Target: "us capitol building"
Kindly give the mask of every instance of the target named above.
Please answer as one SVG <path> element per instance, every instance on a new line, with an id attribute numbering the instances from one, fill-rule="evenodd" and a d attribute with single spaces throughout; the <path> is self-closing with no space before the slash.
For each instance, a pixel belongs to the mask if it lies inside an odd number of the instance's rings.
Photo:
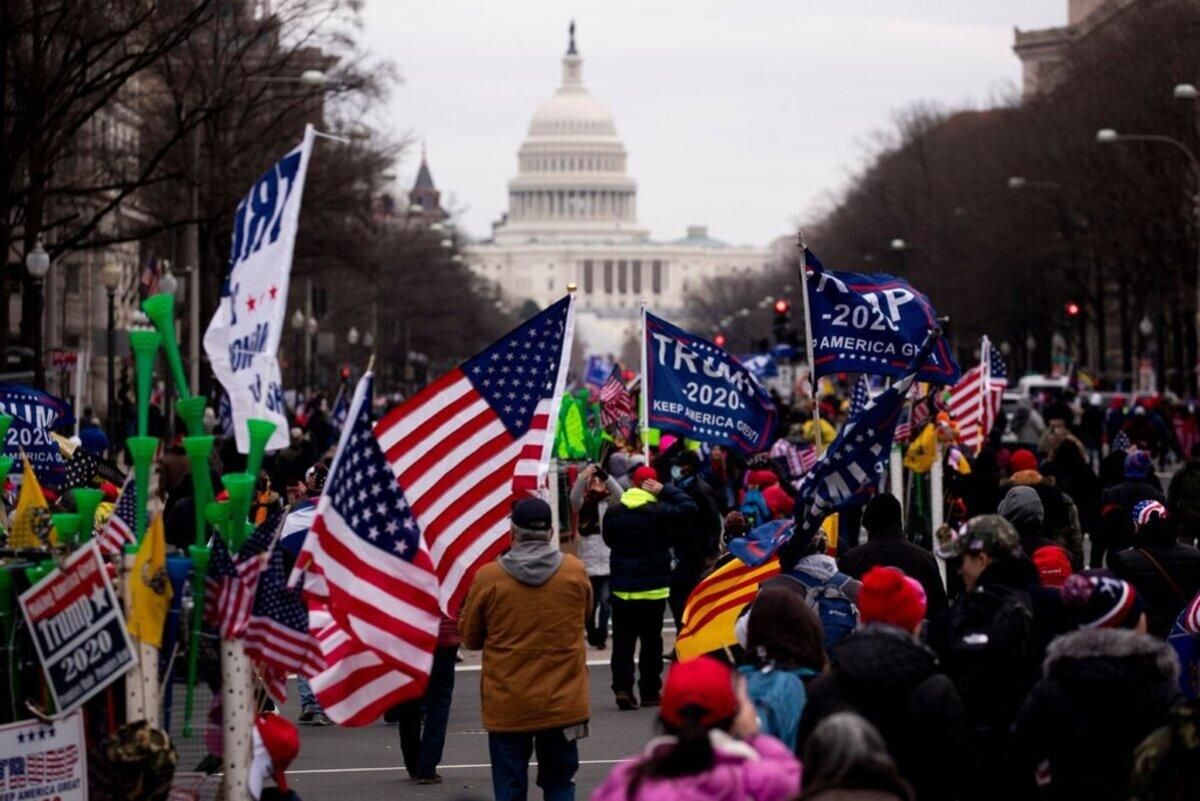
<path id="1" fill-rule="evenodd" d="M 464 255 L 473 272 L 497 283 L 502 301 L 514 309 L 530 299 L 543 308 L 561 298 L 570 282 L 578 284 L 577 325 L 586 353 L 619 353 L 624 337 L 637 331 L 640 301 L 644 298 L 650 311 L 684 323 L 684 296 L 711 276 L 762 271 L 775 259 L 773 249 L 730 245 L 709 236 L 705 226 L 689 226 L 683 238 L 667 242 L 655 241 L 637 222 L 637 185 L 627 172 L 627 152 L 618 135 L 611 113 L 587 91 L 582 80 L 582 59 L 577 50 L 572 23 L 570 44 L 562 60 L 562 84 L 534 113 L 525 139 L 518 150 L 518 175 L 509 182 L 508 210 L 493 226 L 491 240 L 468 245 Z"/>

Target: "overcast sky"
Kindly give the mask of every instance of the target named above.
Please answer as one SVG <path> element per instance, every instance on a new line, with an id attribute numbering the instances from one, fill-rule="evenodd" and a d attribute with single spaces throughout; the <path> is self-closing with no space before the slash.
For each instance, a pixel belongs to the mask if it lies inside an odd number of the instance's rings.
<path id="1" fill-rule="evenodd" d="M 367 46 L 397 63 L 404 80 L 382 118 L 395 130 L 426 141 L 435 182 L 464 211 L 460 219 L 469 235 L 484 236 L 506 205 L 506 182 L 516 174 L 516 154 L 534 110 L 558 85 L 569 20 L 575 18 L 586 86 L 612 111 L 638 185 L 639 222 L 660 240 L 681 237 L 687 224 L 707 224 L 712 235 L 735 243 L 762 244 L 815 217 L 863 162 L 874 133 L 886 128 L 894 112 L 920 100 L 954 106 L 984 107 L 1017 90 L 1021 70 L 1011 50 L 1014 26 L 1027 29 L 1065 24 L 1067 0 L 745 0 L 735 3 L 712 0 L 592 0 L 470 0 L 366 0 Z M 421 155 L 415 146 L 396 170 L 408 189 Z"/>

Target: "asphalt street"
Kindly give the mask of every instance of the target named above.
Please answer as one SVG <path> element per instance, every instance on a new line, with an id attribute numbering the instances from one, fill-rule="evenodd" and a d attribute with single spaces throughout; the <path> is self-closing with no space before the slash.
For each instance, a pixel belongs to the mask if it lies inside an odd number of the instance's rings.
<path id="1" fill-rule="evenodd" d="M 424 799 L 492 799 L 486 732 L 481 725 L 479 653 L 463 652 L 466 659 L 458 668 L 444 755 L 439 770 L 445 781 L 440 785 L 418 785 L 409 779 L 403 767 L 396 726 L 381 723 L 361 728 L 300 726 L 302 751 L 287 773 L 292 787 L 306 801 L 347 798 L 362 801 L 403 798 Z M 591 735 L 580 743 L 581 765 L 576 777 L 578 799 L 586 799 L 607 774 L 614 763 L 637 752 L 655 732 L 656 709 L 619 712 L 612 698 L 608 652 L 588 648 L 591 695 Z M 293 685 L 285 711 L 294 721 L 299 712 Z M 540 798 L 540 790 L 533 785 L 537 768 L 530 768 L 531 799 Z M 673 645 L 673 632 L 663 633 L 668 651 Z"/>

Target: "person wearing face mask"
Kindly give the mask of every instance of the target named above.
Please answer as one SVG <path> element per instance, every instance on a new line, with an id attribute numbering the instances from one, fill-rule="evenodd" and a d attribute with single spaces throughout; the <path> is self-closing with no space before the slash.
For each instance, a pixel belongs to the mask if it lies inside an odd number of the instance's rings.
<path id="1" fill-rule="evenodd" d="M 680 527 L 680 535 L 674 547 L 675 565 L 672 571 L 668 603 L 678 631 L 682 626 L 682 613 L 688 597 L 710 564 L 715 560 L 720 548 L 721 522 L 714 490 L 699 476 L 700 460 L 696 451 L 686 450 L 677 456 L 670 469 L 671 483 L 689 496 L 695 504 L 695 511 L 690 513 Z"/>

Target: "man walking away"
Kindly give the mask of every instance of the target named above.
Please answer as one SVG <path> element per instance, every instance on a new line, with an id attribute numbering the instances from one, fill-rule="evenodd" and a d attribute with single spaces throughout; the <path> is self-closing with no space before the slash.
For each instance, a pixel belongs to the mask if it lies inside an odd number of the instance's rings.
<path id="1" fill-rule="evenodd" d="M 642 705 L 658 706 L 661 686 L 663 618 L 671 581 L 671 549 L 688 517 L 696 513 L 697 507 L 690 497 L 680 489 L 659 483 L 653 468 L 643 465 L 634 471 L 633 486 L 623 493 L 620 502 L 607 509 L 603 523 L 603 539 L 610 549 L 613 638 L 611 661 L 614 693 L 618 707 L 623 710 L 637 709 L 639 703 L 633 694 L 635 648 L 640 641 L 638 668 Z"/>
<path id="2" fill-rule="evenodd" d="M 547 801 L 574 801 L 574 778 L 579 762 L 577 740 L 587 735 L 590 714 L 584 624 L 592 603 L 591 587 L 582 563 L 573 555 L 565 555 L 552 545 L 551 509 L 543 500 L 530 498 L 515 503 L 511 515 L 513 547 L 496 561 L 481 568 L 473 580 L 458 623 L 465 647 L 483 651 L 481 682 L 482 716 L 488 736 L 494 795 L 496 801 L 525 801 L 528 794 L 528 765 L 535 751 L 538 765 L 536 782 Z"/>
<path id="3" fill-rule="evenodd" d="M 404 762 L 409 775 L 422 785 L 440 784 L 443 778 L 435 771 L 442 757 L 455 680 L 455 666 L 461 641 L 455 619 L 443 616 L 439 628 L 436 648 L 428 684 L 423 697 L 400 705 L 395 711 Z"/>
<path id="4" fill-rule="evenodd" d="M 688 515 L 674 547 L 675 565 L 671 575 L 669 604 L 677 631 L 682 629 L 682 613 L 687 599 L 708 567 L 715 559 L 720 549 L 721 519 L 713 490 L 699 475 L 700 459 L 696 451 L 684 450 L 671 468 L 672 484 L 686 493 L 696 505 L 696 511 Z"/>

